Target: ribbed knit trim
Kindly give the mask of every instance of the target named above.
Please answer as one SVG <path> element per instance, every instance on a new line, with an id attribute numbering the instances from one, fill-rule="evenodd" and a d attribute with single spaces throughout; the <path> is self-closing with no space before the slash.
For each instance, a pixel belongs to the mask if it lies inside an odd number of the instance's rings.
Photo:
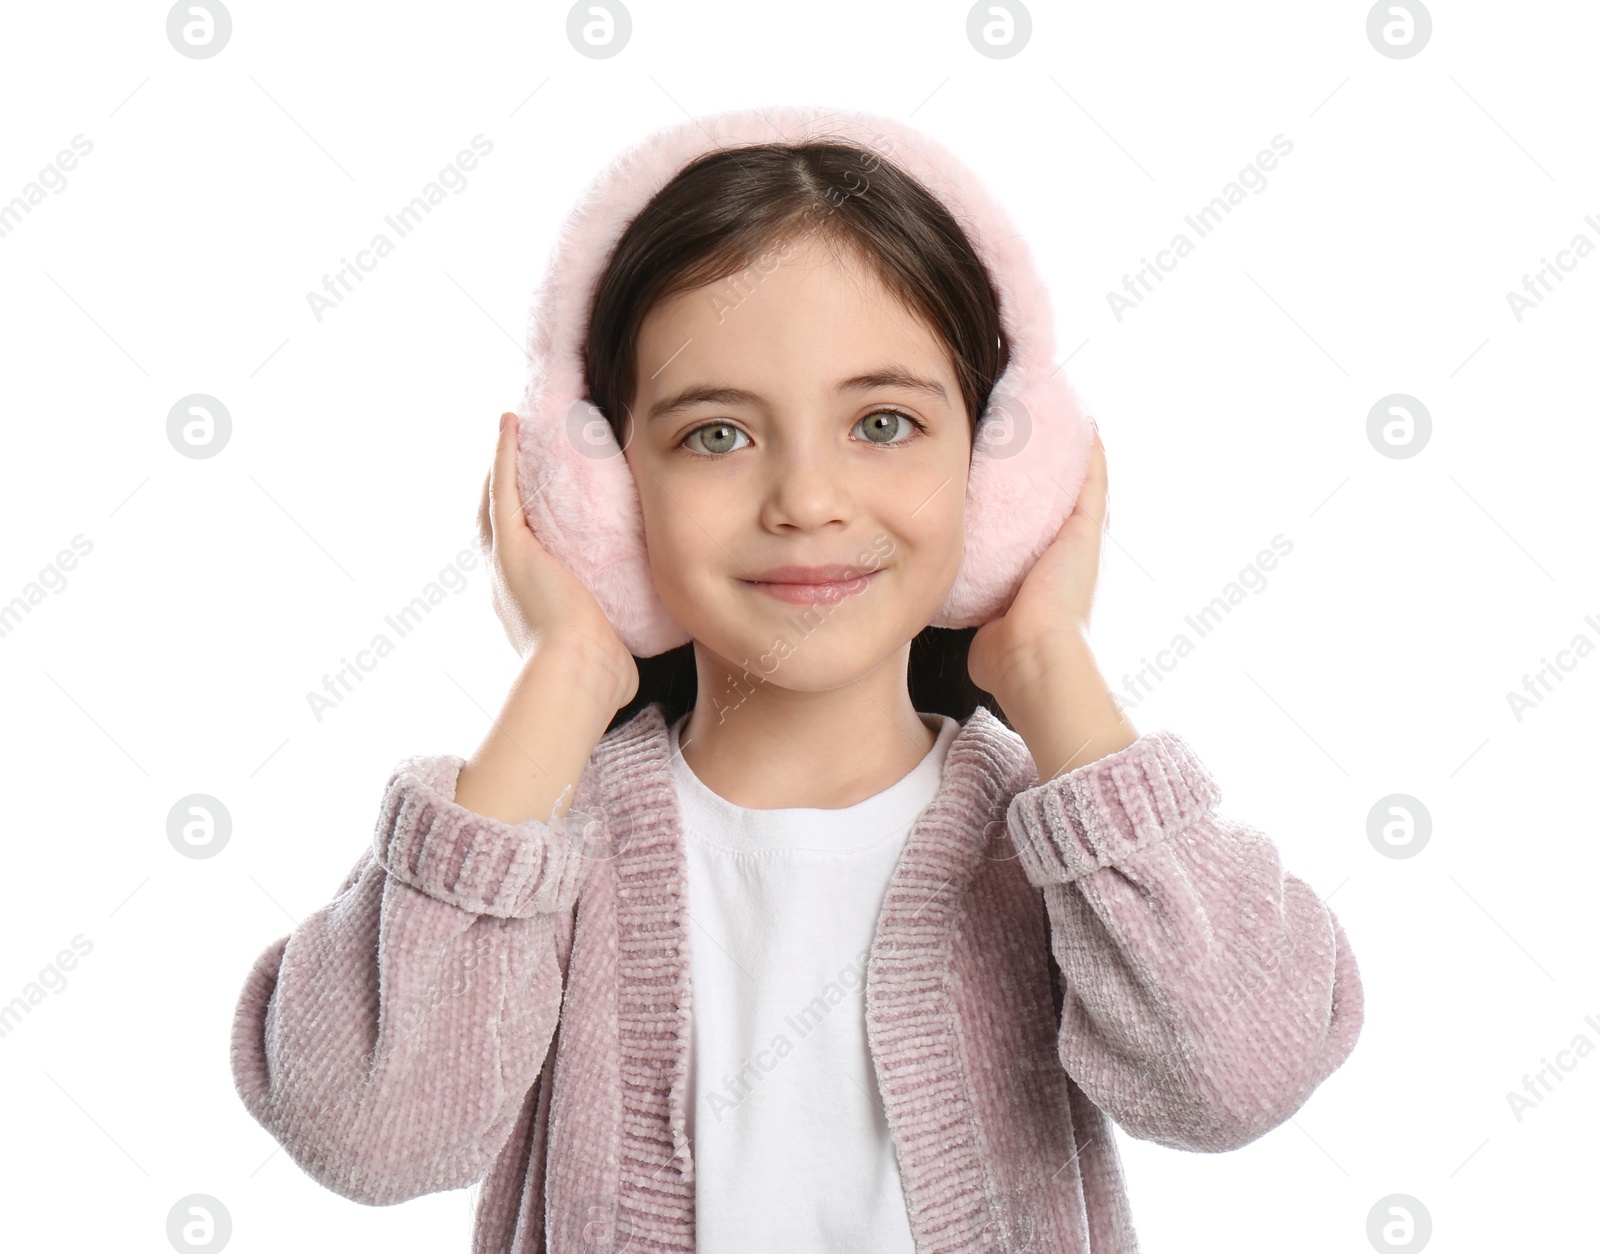
<path id="1" fill-rule="evenodd" d="M 1066 883 L 1117 862 L 1145 844 L 1171 837 L 1221 801 L 1219 788 L 1190 746 L 1173 731 L 1157 730 L 1142 736 L 1130 746 L 1018 793 L 1009 804 L 1008 817 L 1019 858 L 1030 881 L 1039 886 Z"/>
<path id="2" fill-rule="evenodd" d="M 994 1241 L 996 1218 L 1014 1204 L 985 1155 L 971 1078 L 963 1070 L 954 1002 L 948 990 L 960 903 L 990 852 L 984 846 L 995 823 L 1007 820 L 999 800 L 1018 795 L 1037 774 L 1022 740 L 980 706 L 950 740 L 939 789 L 908 835 L 880 912 L 867 970 L 866 1027 L 919 1254 L 967 1251 Z M 686 846 L 670 763 L 668 730 L 660 704 L 651 704 L 603 738 L 595 753 L 594 804 L 617 828 L 605 843 L 616 851 L 611 871 L 616 885 L 619 1038 L 622 1082 L 616 1229 L 627 1232 L 632 1253 L 694 1249 L 694 1165 L 685 1130 L 690 1016 Z M 1068 787 L 1062 778 L 1031 790 L 1047 800 Z M 1129 801 L 1120 812 L 1139 817 L 1139 806 Z M 1114 772 L 1099 787 L 1113 789 L 1120 777 Z"/>
<path id="3" fill-rule="evenodd" d="M 1006 796 L 1032 764 L 1020 740 L 986 709 L 979 706 L 950 743 L 940 789 L 913 828 L 887 891 L 868 965 L 866 1025 L 888 1121 L 891 1125 L 918 1254 L 980 1249 L 995 1212 L 1006 1203 L 981 1152 L 978 1118 L 957 1049 L 955 1010 L 947 988 L 958 905 L 984 859 L 985 832 L 996 796 Z"/>
<path id="4" fill-rule="evenodd" d="M 691 1021 L 686 851 L 666 747 L 668 738 L 661 705 L 652 703 L 605 737 L 596 749 L 597 795 L 608 819 L 620 825 L 607 843 L 615 852 L 618 996 L 617 1013 L 622 1083 L 616 1229 L 629 1233 L 629 1254 L 695 1248 L 693 1165 L 686 1129 L 689 1030 Z"/>
<path id="5" fill-rule="evenodd" d="M 455 781 L 464 760 L 445 754 L 423 759 L 406 759 L 391 775 L 383 796 L 373 841 L 374 857 L 390 875 L 431 896 L 476 914 L 516 919 L 572 908 L 586 863 L 576 843 L 569 839 L 563 823 L 547 824 L 531 819 L 516 825 L 494 820 L 464 808 L 453 800 Z"/>

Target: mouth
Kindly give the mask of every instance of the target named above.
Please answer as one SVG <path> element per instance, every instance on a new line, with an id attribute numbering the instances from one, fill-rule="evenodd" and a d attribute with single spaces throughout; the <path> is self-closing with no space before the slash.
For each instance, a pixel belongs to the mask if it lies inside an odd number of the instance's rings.
<path id="1" fill-rule="evenodd" d="M 838 566 L 815 567 L 790 566 L 760 572 L 757 577 L 737 581 L 747 588 L 790 603 L 807 604 L 819 602 L 835 603 L 862 591 L 883 573 L 883 568 L 867 569 Z"/>

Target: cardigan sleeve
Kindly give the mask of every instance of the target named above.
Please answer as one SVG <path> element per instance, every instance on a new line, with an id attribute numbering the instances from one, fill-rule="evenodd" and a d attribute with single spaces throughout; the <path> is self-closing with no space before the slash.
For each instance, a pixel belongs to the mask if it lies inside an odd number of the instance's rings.
<path id="1" fill-rule="evenodd" d="M 1363 1018 L 1362 986 L 1353 953 L 1336 918 L 1309 886 L 1282 868 L 1276 847 L 1264 833 L 1217 813 L 1220 792 L 1189 744 L 1170 731 L 1154 731 L 1113 754 L 1019 792 L 1008 805 L 1008 826 L 1025 874 L 1045 894 L 1053 952 L 1065 983 L 1057 1053 L 1077 1085 L 1131 1135 L 1189 1151 L 1224 1151 L 1246 1145 L 1289 1118 L 1353 1049 Z"/>
<path id="2" fill-rule="evenodd" d="M 230 1055 L 236 1090 L 249 1111 L 313 1179 L 347 1198 L 370 1205 L 387 1205 L 439 1190 L 463 1187 L 483 1177 L 512 1133 L 524 1097 L 541 1072 L 559 1014 L 564 983 L 555 940 L 559 925 L 575 904 L 584 856 L 563 821 L 508 824 L 470 812 L 452 799 L 463 758 L 446 756 L 406 758 L 387 781 L 373 839 L 335 897 L 262 953 L 250 971 L 235 1010 Z"/>

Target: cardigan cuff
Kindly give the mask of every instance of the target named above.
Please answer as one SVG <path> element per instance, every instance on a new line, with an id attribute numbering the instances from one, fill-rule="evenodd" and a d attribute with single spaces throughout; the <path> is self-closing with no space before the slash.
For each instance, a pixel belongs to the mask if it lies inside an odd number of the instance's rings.
<path id="1" fill-rule="evenodd" d="M 1132 745 L 1015 794 L 1008 808 L 1008 826 L 1027 878 L 1038 887 L 1067 883 L 1123 859 L 1142 848 L 1169 838 L 1221 802 L 1217 786 L 1190 746 L 1174 732 L 1159 730 L 1141 735 Z"/>
<path id="2" fill-rule="evenodd" d="M 569 909 L 575 901 L 586 862 L 582 841 L 571 838 L 565 818 L 548 823 L 533 819 L 511 824 L 478 814 L 454 802 L 455 784 L 465 760 L 452 754 L 405 758 L 391 775 L 384 794 L 373 842 L 374 857 L 388 874 L 430 896 L 476 914 L 516 918 Z"/>

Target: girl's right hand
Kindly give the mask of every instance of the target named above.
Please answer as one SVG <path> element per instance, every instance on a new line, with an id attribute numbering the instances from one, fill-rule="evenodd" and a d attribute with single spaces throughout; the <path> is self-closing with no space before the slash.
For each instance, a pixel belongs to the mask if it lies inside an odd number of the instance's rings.
<path id="1" fill-rule="evenodd" d="M 478 515 L 480 545 L 490 560 L 491 593 L 495 609 L 518 656 L 527 657 L 534 648 L 570 648 L 593 660 L 602 680 L 615 686 L 618 710 L 636 695 L 638 684 L 637 664 L 588 588 L 544 548 L 528 524 L 519 495 L 516 470 L 518 418 L 512 413 L 503 415 L 494 460 L 485 482 Z"/>

